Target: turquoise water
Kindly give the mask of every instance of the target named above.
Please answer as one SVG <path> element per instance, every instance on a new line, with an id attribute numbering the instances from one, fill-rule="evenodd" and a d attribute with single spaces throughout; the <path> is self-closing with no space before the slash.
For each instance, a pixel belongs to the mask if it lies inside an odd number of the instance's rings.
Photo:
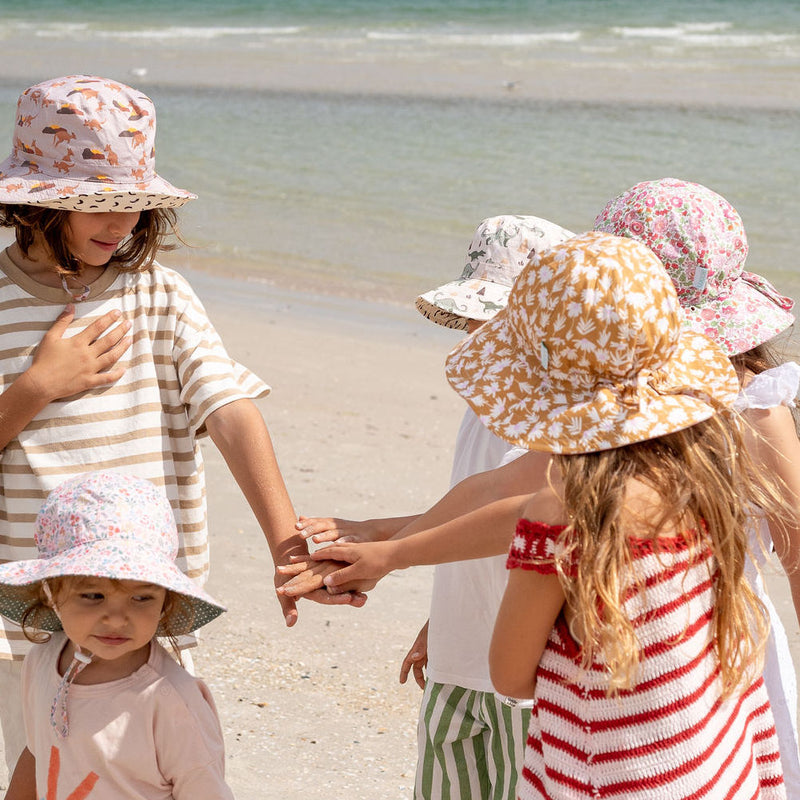
<path id="1" fill-rule="evenodd" d="M 197 265 L 214 259 L 219 269 L 246 263 L 276 283 L 314 284 L 401 299 L 459 273 L 472 230 L 482 218 L 500 213 L 535 213 L 577 231 L 587 229 L 606 200 L 641 180 L 672 176 L 704 183 L 727 197 L 743 215 L 751 243 L 749 267 L 795 287 L 795 221 L 800 218 L 797 132 L 800 128 L 800 2 L 752 2 L 741 0 L 662 2 L 575 0 L 384 2 L 379 0 L 219 2 L 197 0 L 120 2 L 31 0 L 24 9 L 1 0 L 0 48 L 30 41 L 43 60 L 26 74 L 18 59 L 0 66 L 0 140 L 9 144 L 14 102 L 21 88 L 52 75 L 42 70 L 96 71 L 144 89 L 158 108 L 158 166 L 168 180 L 197 192 L 201 199 L 182 210 L 184 234 L 195 247 L 179 256 Z M 662 78 L 679 82 L 686 65 L 732 87 L 715 103 L 684 103 L 662 93 Z M 396 90 L 366 91 L 371 76 L 389 68 L 437 79 L 453 69 L 459 91 L 416 92 L 399 83 Z M 493 70 L 498 63 L 510 79 L 529 74 L 539 60 L 560 70 L 550 98 L 530 97 L 500 87 Z M 616 98 L 612 87 L 603 98 L 563 99 L 596 64 L 612 72 L 623 91 L 629 81 L 644 80 L 635 97 Z M 763 75 L 763 86 L 787 86 L 786 100 L 759 109 L 757 96 L 737 96 L 739 76 Z M 310 71 L 302 90 L 258 83 L 278 63 L 288 72 Z M 363 71 L 365 91 L 324 82 L 326 68 L 352 68 Z M 469 81 L 486 74 L 488 84 L 472 91 Z M 685 97 L 691 100 L 694 87 L 687 78 Z"/>

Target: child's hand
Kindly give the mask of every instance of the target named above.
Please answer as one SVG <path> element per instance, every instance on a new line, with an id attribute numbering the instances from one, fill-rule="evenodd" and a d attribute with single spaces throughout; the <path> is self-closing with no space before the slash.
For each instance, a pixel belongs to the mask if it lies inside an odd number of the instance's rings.
<path id="1" fill-rule="evenodd" d="M 428 661 L 428 648 L 427 643 L 429 622 L 426 621 L 417 636 L 411 648 L 402 662 L 399 680 L 402 685 L 406 682 L 409 672 L 413 668 L 414 678 L 418 686 L 423 690 L 425 689 L 425 671 Z"/>
<path id="2" fill-rule="evenodd" d="M 306 517 L 301 515 L 295 525 L 301 536 L 305 539 L 311 538 L 314 543 L 321 543 L 334 541 L 345 542 L 359 542 L 372 541 L 376 538 L 374 534 L 372 522 L 370 520 L 358 521 L 335 518 Z"/>
<path id="3" fill-rule="evenodd" d="M 297 599 L 304 598 L 331 605 L 351 605 L 355 607 L 361 607 L 366 603 L 367 597 L 362 591 L 329 592 L 324 585 L 323 580 L 326 575 L 338 569 L 343 565 L 336 562 L 313 562 L 302 556 L 291 557 L 295 563 L 276 566 L 276 591 L 279 597 Z"/>
<path id="4" fill-rule="evenodd" d="M 335 543 L 310 554 L 309 559 L 313 561 L 325 561 L 346 562 L 347 565 L 337 564 L 338 569 L 332 571 L 324 577 L 323 582 L 330 592 L 335 593 L 343 591 L 368 591 L 375 586 L 380 579 L 393 570 L 396 566 L 392 559 L 396 545 L 395 540 L 363 543 Z"/>
<path id="5" fill-rule="evenodd" d="M 37 390 L 50 401 L 66 398 L 86 390 L 115 383 L 124 373 L 124 367 L 114 367 L 131 344 L 131 338 L 125 335 L 132 325 L 128 320 L 120 321 L 121 313 L 117 310 L 109 312 L 90 324 L 81 332 L 71 337 L 63 337 L 75 314 L 75 306 L 69 304 L 44 336 L 35 353 L 28 375 Z"/>

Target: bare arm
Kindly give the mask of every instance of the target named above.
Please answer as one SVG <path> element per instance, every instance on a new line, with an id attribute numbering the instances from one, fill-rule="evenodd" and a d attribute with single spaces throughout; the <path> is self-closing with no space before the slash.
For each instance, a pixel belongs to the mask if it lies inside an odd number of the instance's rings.
<path id="1" fill-rule="evenodd" d="M 551 458 L 550 454 L 531 451 L 501 467 L 472 475 L 456 485 L 440 500 L 425 513 L 417 517 L 395 535 L 402 537 L 433 528 L 498 500 L 517 496 L 530 495 L 538 491 L 546 485 L 547 473 Z"/>
<path id="2" fill-rule="evenodd" d="M 393 570 L 419 565 L 444 563 L 493 556 L 507 552 L 518 519 L 529 495 L 504 498 L 463 516 L 414 535 L 404 536 L 381 542 L 363 543 L 335 543 L 312 554 L 311 560 L 330 562 L 344 562 L 349 565 L 331 572 L 324 579 L 325 585 L 340 591 L 356 590 L 367 591 L 381 578 Z M 287 583 L 281 590 L 289 594 L 296 590 Z M 331 563 L 331 569 L 342 566 Z"/>
<path id="3" fill-rule="evenodd" d="M 510 570 L 508 584 L 495 623 L 489 654 L 490 676 L 495 689 L 501 694 L 521 699 L 533 697 L 536 683 L 536 671 L 550 633 L 564 603 L 564 597 L 557 575 L 545 575 L 519 569 Z"/>
<path id="4" fill-rule="evenodd" d="M 796 616 L 800 621 L 800 446 L 790 410 L 783 405 L 768 409 L 749 409 L 744 412 L 744 417 L 752 427 L 752 431 L 747 432 L 748 448 L 756 462 L 767 475 L 775 475 L 782 483 L 785 490 L 785 500 L 792 510 L 789 520 L 768 518 L 771 538 L 789 580 Z"/>
<path id="5" fill-rule="evenodd" d="M 279 468 L 267 427 L 258 409 L 252 401 L 243 399 L 228 404 L 214 411 L 206 420 L 206 426 L 211 437 L 223 456 L 230 470 L 256 517 L 267 541 L 275 565 L 289 563 L 291 555 L 307 555 L 307 547 L 304 540 L 294 528 L 295 514 Z M 293 626 L 297 619 L 296 603 L 293 597 L 281 595 L 279 600 L 287 626 Z M 331 596 L 324 590 L 309 595 L 313 599 L 325 603 L 348 604 L 355 600 L 350 595 Z M 275 581 L 278 586 L 287 579 L 276 572 Z"/>
<path id="6" fill-rule="evenodd" d="M 537 668 L 552 628 L 565 602 L 565 597 L 557 575 L 540 573 L 516 568 L 509 571 L 509 579 L 496 620 L 489 655 L 490 675 L 497 692 L 516 698 L 532 698 L 534 694 Z M 530 498 L 522 514 L 525 518 L 553 525 L 564 524 L 563 504 L 557 492 L 548 487 Z"/>
<path id="7" fill-rule="evenodd" d="M 418 515 L 389 518 L 376 518 L 358 521 L 339 518 L 319 517 L 306 517 L 301 515 L 295 526 L 304 539 L 311 538 L 316 544 L 332 541 L 382 541 L 392 537 L 406 526 L 416 520 Z"/>
<path id="8" fill-rule="evenodd" d="M 74 306 L 69 304 L 44 336 L 36 351 L 31 366 L 14 381 L 0 396 L 0 449 L 5 448 L 50 402 L 72 396 L 86 390 L 114 383 L 122 376 L 125 368 L 114 366 L 130 345 L 130 338 L 125 335 L 130 327 L 128 320 L 117 323 L 121 316 L 119 311 L 109 312 L 72 337 L 64 338 L 64 334 L 74 317 Z"/>
<path id="9" fill-rule="evenodd" d="M 5 796 L 5 800 L 37 800 L 36 783 L 36 765 L 34 757 L 27 747 L 22 752 L 18 760 Z"/>

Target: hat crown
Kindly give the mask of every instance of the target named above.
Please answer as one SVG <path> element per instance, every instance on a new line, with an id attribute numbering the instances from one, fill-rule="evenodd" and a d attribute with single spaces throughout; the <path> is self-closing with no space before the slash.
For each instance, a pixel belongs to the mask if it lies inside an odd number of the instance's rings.
<path id="1" fill-rule="evenodd" d="M 596 218 L 594 229 L 642 241 L 657 255 L 670 275 L 682 307 L 694 307 L 726 298 L 742 275 L 748 251 L 748 244 L 742 220 L 735 208 L 724 198 L 704 186 L 672 178 L 666 178 L 653 181 L 641 182 L 608 203 Z"/>
<path id="2" fill-rule="evenodd" d="M 10 169 L 26 166 L 31 175 L 41 176 L 43 188 L 50 177 L 97 183 L 99 191 L 104 185 L 131 185 L 151 180 L 155 177 L 155 154 L 154 147 L 156 128 L 155 109 L 151 100 L 141 92 L 123 84 L 93 76 L 77 75 L 45 81 L 29 88 L 18 99 Z"/>
<path id="3" fill-rule="evenodd" d="M 132 541 L 162 555 L 171 562 L 176 558 L 178 547 L 178 536 L 173 512 L 166 496 L 151 482 L 128 475 L 109 472 L 97 472 L 80 476 L 61 484 L 51 492 L 37 516 L 34 536 L 40 559 L 50 559 L 71 550 L 97 544 L 123 544 L 127 541 Z M 87 557 L 87 573 L 102 578 L 102 563 L 96 563 Z"/>
<path id="4" fill-rule="evenodd" d="M 462 280 L 481 280 L 511 287 L 519 274 L 533 254 L 542 252 L 572 235 L 569 231 L 544 219 L 533 216 L 511 215 L 500 215 L 483 220 L 476 230 L 468 250 L 466 263 L 461 276 Z"/>
<path id="5" fill-rule="evenodd" d="M 608 382 L 636 382 L 642 370 L 656 371 L 671 357 L 680 336 L 679 309 L 675 290 L 656 256 L 645 246 L 635 241 L 597 232 L 590 232 L 574 238 L 532 259 L 530 266 L 518 280 L 507 307 L 508 324 L 519 340 L 527 343 L 531 366 L 546 374 L 549 382 L 566 382 L 586 388 Z"/>

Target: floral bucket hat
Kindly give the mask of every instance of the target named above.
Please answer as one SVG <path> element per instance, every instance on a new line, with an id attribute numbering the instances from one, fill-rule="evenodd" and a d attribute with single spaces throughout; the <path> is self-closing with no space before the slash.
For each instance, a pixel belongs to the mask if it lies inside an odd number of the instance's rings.
<path id="1" fill-rule="evenodd" d="M 732 205 L 719 195 L 704 186 L 672 178 L 667 178 L 638 184 L 608 203 L 595 220 L 594 229 L 635 239 L 647 245 L 662 261 L 673 282 L 688 325 L 718 343 L 728 355 L 745 352 L 770 339 L 793 324 L 793 299 L 780 295 L 766 278 L 744 270 L 748 247 L 742 220 Z"/>
<path id="2" fill-rule="evenodd" d="M 49 494 L 37 517 L 34 536 L 39 552 L 38 559 L 0 564 L 0 613 L 19 624 L 31 600 L 26 587 L 54 577 L 69 576 L 86 576 L 145 582 L 161 586 L 181 595 L 189 601 L 189 608 L 176 614 L 172 628 L 181 632 L 193 631 L 220 615 L 225 609 L 176 567 L 175 560 L 178 549 L 178 536 L 174 516 L 168 499 L 153 483 L 133 476 L 106 471 L 88 473 L 62 483 Z M 50 631 L 61 630 L 62 626 L 55 612 L 51 611 L 40 619 L 41 628 Z"/>
<path id="3" fill-rule="evenodd" d="M 533 216 L 502 215 L 485 219 L 479 224 L 469 247 L 466 265 L 460 278 L 419 296 L 416 301 L 416 307 L 426 318 L 445 327 L 466 331 L 469 319 L 483 321 L 490 319 L 506 304 L 510 290 L 516 278 L 534 253 L 539 253 L 575 235 L 569 231 L 546 220 Z"/>
<path id="4" fill-rule="evenodd" d="M 507 307 L 455 348 L 447 358 L 446 371 L 450 384 L 466 400 L 487 427 L 503 439 L 528 449 L 557 453 L 587 453 L 615 448 L 668 434 L 712 417 L 720 404 L 730 406 L 738 395 L 738 380 L 728 358 L 712 341 L 683 327 L 675 289 L 654 253 L 637 241 L 591 231 L 563 242 L 531 260 L 511 291 Z"/>
<path id="5" fill-rule="evenodd" d="M 68 210 L 91 211 L 133 211 L 180 206 L 197 196 L 175 187 L 155 173 L 154 147 L 156 128 L 155 108 L 151 100 L 143 93 L 115 81 L 86 75 L 74 75 L 46 81 L 26 89 L 18 99 L 12 153 L 0 166 L 0 203 L 32 205 Z"/>

